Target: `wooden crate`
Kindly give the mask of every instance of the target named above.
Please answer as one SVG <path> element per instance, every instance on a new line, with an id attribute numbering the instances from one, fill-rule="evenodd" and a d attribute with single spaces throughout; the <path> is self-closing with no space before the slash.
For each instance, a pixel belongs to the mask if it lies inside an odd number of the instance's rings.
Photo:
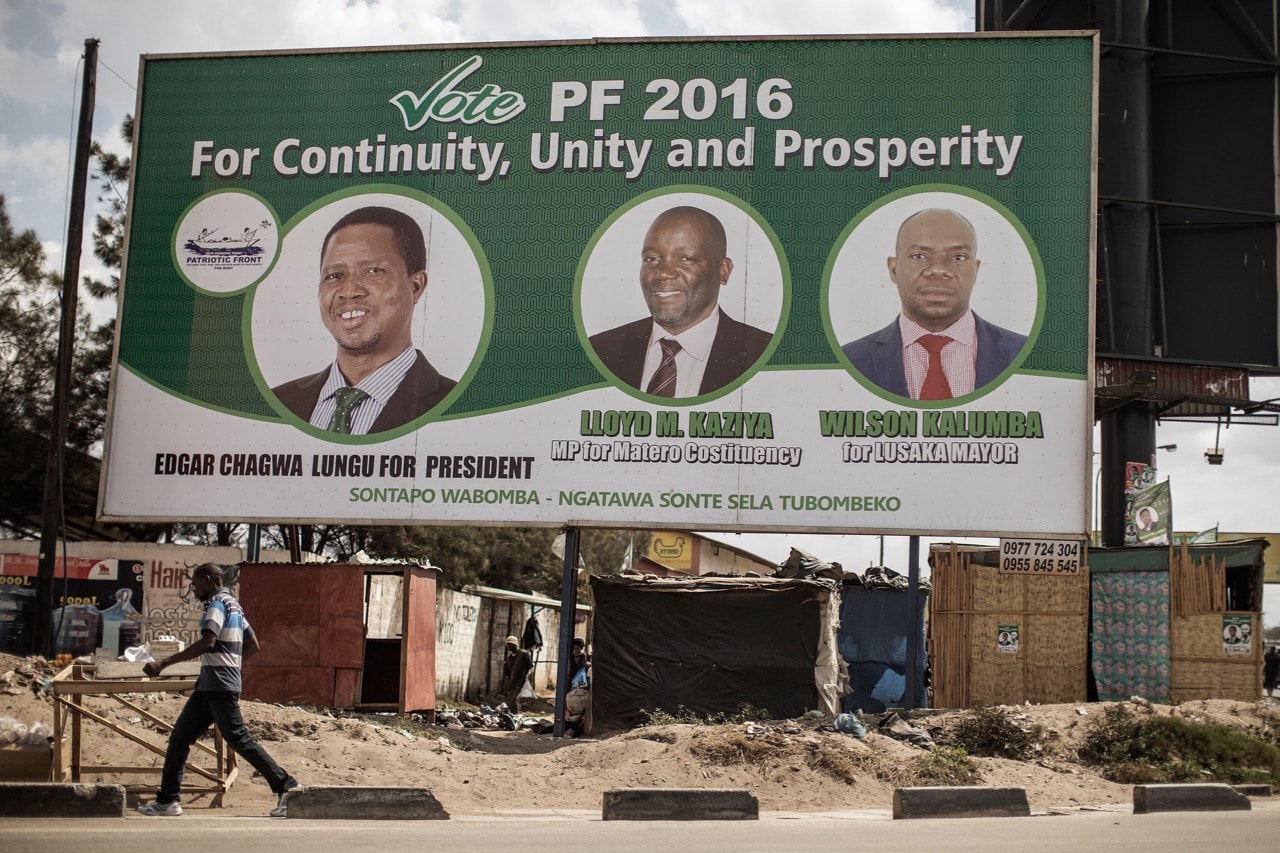
<path id="1" fill-rule="evenodd" d="M 0 781 L 11 782 L 46 782 L 50 779 L 53 753 L 51 747 L 47 744 L 24 745 L 10 744 L 0 748 Z"/>

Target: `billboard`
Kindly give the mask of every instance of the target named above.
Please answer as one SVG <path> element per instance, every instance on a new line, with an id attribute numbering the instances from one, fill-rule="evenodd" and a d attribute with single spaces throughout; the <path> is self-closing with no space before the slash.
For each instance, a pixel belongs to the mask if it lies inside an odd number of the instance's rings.
<path id="1" fill-rule="evenodd" d="M 1092 201 L 1096 43 L 1090 34 L 989 37 L 554 42 L 271 54 L 146 56 L 142 62 L 132 190 L 100 508 L 103 519 L 634 526 L 713 529 L 1082 534 L 1087 528 Z"/>
<path id="2" fill-rule="evenodd" d="M 51 618 L 50 646 L 55 654 L 92 655 L 98 647 L 110 649 L 114 655 L 142 641 L 144 620 L 144 564 L 141 560 L 99 559 L 80 557 L 57 557 L 54 570 L 55 606 Z M 23 656 L 43 647 L 32 635 L 32 615 L 36 607 L 37 556 L 0 552 L 0 651 Z"/>
<path id="3" fill-rule="evenodd" d="M 1264 374 L 1280 372 L 1280 296 L 1275 269 L 1280 252 L 1276 225 L 1280 188 L 1276 180 L 1277 114 L 1277 6 L 1273 0 L 1218 0 L 1195 3 L 1082 3 L 1075 0 L 1046 0 L 1035 4 L 976 0 L 978 30 L 1057 30 L 1097 26 L 1103 43 L 1134 48 L 1109 50 L 1100 58 L 1100 231 L 1115 244 L 1100 255 L 1099 280 L 1112 282 L 1101 289 L 1098 310 L 1099 351 L 1141 357 L 1154 354 L 1179 361 L 1250 369 Z M 1114 256 L 1127 250 L 1114 233 L 1114 210 L 1134 207 L 1135 202 L 1146 202 L 1153 211 L 1151 277 L 1122 276 Z M 1126 305 L 1150 312 L 1152 332 L 1133 341 L 1122 333 Z M 1147 196 L 1135 200 L 1133 188 L 1139 176 L 1151 178 Z M 1149 136 L 1133 137 L 1149 126 Z M 1128 247 L 1145 254 L 1146 246 Z"/>

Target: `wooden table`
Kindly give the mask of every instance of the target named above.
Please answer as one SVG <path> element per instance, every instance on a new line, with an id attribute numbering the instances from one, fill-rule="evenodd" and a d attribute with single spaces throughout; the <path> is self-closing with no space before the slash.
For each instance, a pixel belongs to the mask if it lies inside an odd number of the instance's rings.
<path id="1" fill-rule="evenodd" d="M 179 693 L 194 689 L 199 663 L 194 661 L 170 667 L 160 678 L 146 678 L 142 672 L 143 663 L 75 664 L 67 667 L 52 679 L 52 695 L 55 702 L 53 782 L 81 782 L 83 774 L 160 774 L 163 766 L 84 765 L 80 759 L 84 720 L 94 722 L 116 734 L 143 746 L 163 759 L 167 748 L 167 740 L 158 743 L 86 707 L 84 701 L 85 696 L 96 696 L 115 701 L 157 726 L 167 735 L 172 729 L 172 723 L 160 719 L 131 701 L 131 695 L 150 693 Z M 198 740 L 187 763 L 181 793 L 213 794 L 212 806 L 220 807 L 238 772 L 236 756 L 215 726 L 213 747 Z M 136 793 L 156 790 L 156 782 L 124 785 L 127 791 Z M 195 763 L 201 756 L 213 759 L 205 766 Z"/>

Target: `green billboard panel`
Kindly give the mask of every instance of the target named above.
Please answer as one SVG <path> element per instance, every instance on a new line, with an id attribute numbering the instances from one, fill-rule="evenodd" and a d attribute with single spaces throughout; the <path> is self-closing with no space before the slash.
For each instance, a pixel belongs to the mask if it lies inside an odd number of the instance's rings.
<path id="1" fill-rule="evenodd" d="M 105 519 L 521 524 L 1081 535 L 1087 524 L 1095 40 L 1089 34 L 1006 37 L 618 41 L 143 58 L 124 278 L 100 510 Z"/>

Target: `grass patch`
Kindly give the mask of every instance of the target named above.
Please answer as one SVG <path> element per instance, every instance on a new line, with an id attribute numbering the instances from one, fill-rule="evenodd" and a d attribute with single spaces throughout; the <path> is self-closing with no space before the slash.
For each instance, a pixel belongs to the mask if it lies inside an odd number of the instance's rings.
<path id="1" fill-rule="evenodd" d="M 798 740 L 775 732 L 748 734 L 739 728 L 704 729 L 695 733 L 689 746 L 690 755 L 709 764 L 724 766 L 746 766 L 768 777 L 784 766 L 797 771 L 802 765 L 844 784 L 856 784 L 859 773 L 880 778 L 892 770 L 882 757 L 870 752 L 860 752 L 843 744 L 829 741 Z"/>
<path id="2" fill-rule="evenodd" d="M 1015 720 L 1007 710 L 999 707 L 976 709 L 966 713 L 955 723 L 942 732 L 935 734 L 935 741 L 944 746 L 962 748 L 968 755 L 1009 759 L 1022 761 L 1031 760 L 1041 756 L 1050 737 L 1042 724 Z"/>
<path id="3" fill-rule="evenodd" d="M 650 709 L 640 711 L 644 719 L 641 726 L 688 725 L 701 725 L 706 726 L 769 721 L 771 717 L 767 709 L 760 709 L 745 703 L 740 705 L 737 712 L 732 714 L 724 712 L 713 714 L 702 714 L 680 705 L 674 712 L 663 709 Z"/>
<path id="4" fill-rule="evenodd" d="M 980 775 L 965 749 L 960 747 L 934 746 L 915 758 L 908 770 L 908 779 L 902 783 L 909 786 L 949 786 L 978 784 L 981 780 Z"/>
<path id="5" fill-rule="evenodd" d="M 1080 750 L 1080 759 L 1099 768 L 1099 773 L 1109 780 L 1125 784 L 1216 781 L 1234 784 L 1253 783 L 1280 785 L 1280 749 L 1265 735 L 1214 722 L 1193 722 L 1177 717 L 1149 714 L 1137 716 L 1125 705 L 1109 707 L 1089 732 Z"/>
<path id="6" fill-rule="evenodd" d="M 1259 714 L 1260 720 L 1258 726 L 1248 726 L 1247 730 L 1255 734 L 1266 742 L 1274 746 L 1280 747 L 1280 714 L 1268 711 L 1263 711 Z"/>
<path id="7" fill-rule="evenodd" d="M 785 742 L 772 738 L 750 737 L 739 731 L 715 732 L 712 736 L 695 736 L 689 748 L 691 754 L 709 763 L 726 766 L 737 765 L 760 765 L 789 751 Z"/>
<path id="8" fill-rule="evenodd" d="M 864 758 L 844 749 L 814 747 L 809 750 L 806 759 L 810 767 L 838 781 L 851 785 L 856 783 L 858 771 L 868 772 Z"/>

